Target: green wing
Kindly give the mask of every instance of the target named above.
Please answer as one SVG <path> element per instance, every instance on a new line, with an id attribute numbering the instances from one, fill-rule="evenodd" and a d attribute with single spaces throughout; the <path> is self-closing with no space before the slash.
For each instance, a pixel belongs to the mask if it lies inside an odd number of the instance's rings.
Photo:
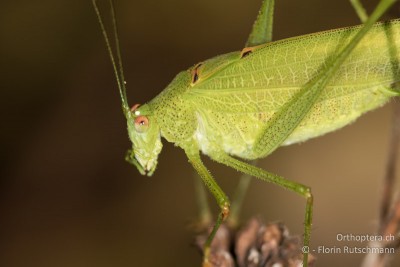
<path id="1" fill-rule="evenodd" d="M 199 71 L 198 82 L 193 85 L 184 96 L 185 100 L 192 102 L 202 120 L 213 131 L 219 131 L 222 136 L 234 135 L 251 143 L 258 131 L 280 107 L 299 91 L 302 86 L 312 79 L 330 58 L 335 56 L 352 38 L 361 27 L 357 26 L 296 37 L 266 44 L 254 49 L 252 53 L 241 59 L 239 51 L 210 60 L 210 66 L 206 60 L 202 65 L 207 71 L 207 75 L 203 80 Z M 363 113 L 383 105 L 390 97 L 399 94 L 391 87 L 400 80 L 399 64 L 400 52 L 400 20 L 393 20 L 386 23 L 377 23 L 365 36 L 342 65 L 327 87 L 323 90 L 317 102 L 284 144 L 288 144 L 305 140 L 337 129 L 351 122 Z M 219 59 L 226 59 L 231 61 L 215 64 Z M 220 66 L 212 73 L 214 65 Z"/>
<path id="2" fill-rule="evenodd" d="M 296 37 L 270 43 L 255 49 L 251 54 L 241 59 L 234 60 L 211 75 L 206 79 L 196 84 L 187 93 L 188 98 L 194 100 L 195 105 L 213 110 L 229 113 L 258 112 L 262 111 L 266 112 L 276 110 L 294 94 L 307 82 L 315 76 L 329 57 L 334 57 L 351 39 L 361 26 L 357 26 Z M 378 23 L 367 34 L 345 62 L 329 84 L 328 88 L 322 94 L 320 101 L 324 101 L 336 98 L 348 98 L 355 94 L 369 94 L 371 90 L 375 92 L 377 88 L 384 89 L 389 89 L 391 85 L 400 79 L 398 61 L 400 54 L 400 20 L 394 20 L 387 23 Z M 388 90 L 378 90 L 386 94 Z"/>

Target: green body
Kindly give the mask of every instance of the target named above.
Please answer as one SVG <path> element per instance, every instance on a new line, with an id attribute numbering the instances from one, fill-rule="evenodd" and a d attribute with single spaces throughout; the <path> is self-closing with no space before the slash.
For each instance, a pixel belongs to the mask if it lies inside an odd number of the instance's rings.
<path id="1" fill-rule="evenodd" d="M 203 267 L 210 267 L 210 249 L 211 243 L 221 223 L 228 217 L 231 203 L 200 159 L 200 151 L 216 161 L 246 174 L 295 192 L 306 200 L 303 245 L 303 266 L 307 266 L 313 213 L 313 196 L 309 187 L 268 172 L 238 159 L 254 159 L 267 156 L 280 146 L 303 141 L 330 132 L 350 123 L 364 113 L 380 106 L 399 93 L 397 85 L 400 79 L 400 20 L 374 24 L 397 0 L 381 0 L 368 20 L 358 1 L 353 0 L 355 8 L 365 22 L 364 26 L 351 27 L 271 42 L 274 0 L 264 0 L 247 43 L 248 47 L 239 52 L 225 54 L 197 64 L 188 70 L 180 73 L 163 92 L 147 104 L 129 109 L 126 92 L 114 16 L 113 20 L 118 62 L 116 63 L 96 2 L 92 0 L 95 7 L 118 82 L 124 113 L 127 119 L 128 133 L 133 145 L 126 159 L 143 174 L 152 175 L 157 165 L 157 159 L 162 147 L 161 137 L 182 148 L 191 164 L 215 198 L 220 208 L 218 218 L 204 246 Z"/>
<path id="2" fill-rule="evenodd" d="M 253 159 L 267 156 L 253 151 L 253 145 L 274 113 L 316 75 L 322 66 L 348 43 L 360 27 L 350 27 L 287 39 L 259 46 L 250 54 L 242 58 L 240 51 L 219 56 L 203 62 L 198 69 L 198 80 L 192 84 L 192 68 L 179 74 L 163 92 L 142 108 L 151 110 L 150 122 L 154 118 L 164 138 L 184 148 L 195 143 L 197 148 L 207 155 L 211 151 L 223 151 L 232 155 L 247 159 Z M 349 56 L 325 88 L 316 102 L 302 121 L 281 145 L 286 145 L 306 140 L 337 129 L 353 121 L 365 112 L 383 105 L 389 98 L 398 94 L 391 86 L 400 80 L 399 66 L 397 62 L 400 57 L 400 20 L 394 20 L 389 23 L 374 25 Z"/>

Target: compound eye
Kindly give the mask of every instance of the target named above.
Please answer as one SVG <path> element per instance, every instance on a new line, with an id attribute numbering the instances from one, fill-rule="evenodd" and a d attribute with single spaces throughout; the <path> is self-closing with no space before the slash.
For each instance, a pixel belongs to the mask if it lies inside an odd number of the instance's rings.
<path id="1" fill-rule="evenodd" d="M 145 116 L 138 116 L 135 120 L 135 128 L 137 132 L 142 133 L 146 132 L 148 128 L 149 124 L 149 121 L 147 117 Z"/>

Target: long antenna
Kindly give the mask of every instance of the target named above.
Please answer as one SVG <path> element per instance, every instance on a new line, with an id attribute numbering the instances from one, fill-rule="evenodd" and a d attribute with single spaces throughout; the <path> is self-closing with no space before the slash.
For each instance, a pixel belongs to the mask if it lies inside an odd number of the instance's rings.
<path id="1" fill-rule="evenodd" d="M 120 50 L 118 34 L 114 5 L 112 0 L 109 1 L 110 5 L 112 21 L 112 25 L 114 34 L 115 43 L 118 65 L 118 69 L 116 63 L 115 58 L 109 39 L 108 35 L 105 28 L 103 20 L 98 7 L 96 0 L 92 0 L 92 1 L 101 29 L 111 61 L 118 86 L 120 95 L 122 102 L 122 106 L 124 114 L 127 117 L 130 109 L 128 104 L 126 90 L 125 81 L 123 72 L 123 68 Z"/>

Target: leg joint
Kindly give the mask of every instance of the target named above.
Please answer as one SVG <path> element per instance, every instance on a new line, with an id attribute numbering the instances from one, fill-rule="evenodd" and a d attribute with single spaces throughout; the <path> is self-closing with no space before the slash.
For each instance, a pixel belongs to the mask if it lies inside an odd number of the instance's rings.
<path id="1" fill-rule="evenodd" d="M 309 199 L 313 197 L 311 190 L 311 187 L 306 186 L 304 185 L 300 185 L 297 190 L 294 190 L 302 196 L 307 199 Z"/>
<path id="2" fill-rule="evenodd" d="M 230 211 L 230 203 L 226 201 L 221 207 L 221 212 L 223 221 L 225 221 L 229 215 Z"/>

